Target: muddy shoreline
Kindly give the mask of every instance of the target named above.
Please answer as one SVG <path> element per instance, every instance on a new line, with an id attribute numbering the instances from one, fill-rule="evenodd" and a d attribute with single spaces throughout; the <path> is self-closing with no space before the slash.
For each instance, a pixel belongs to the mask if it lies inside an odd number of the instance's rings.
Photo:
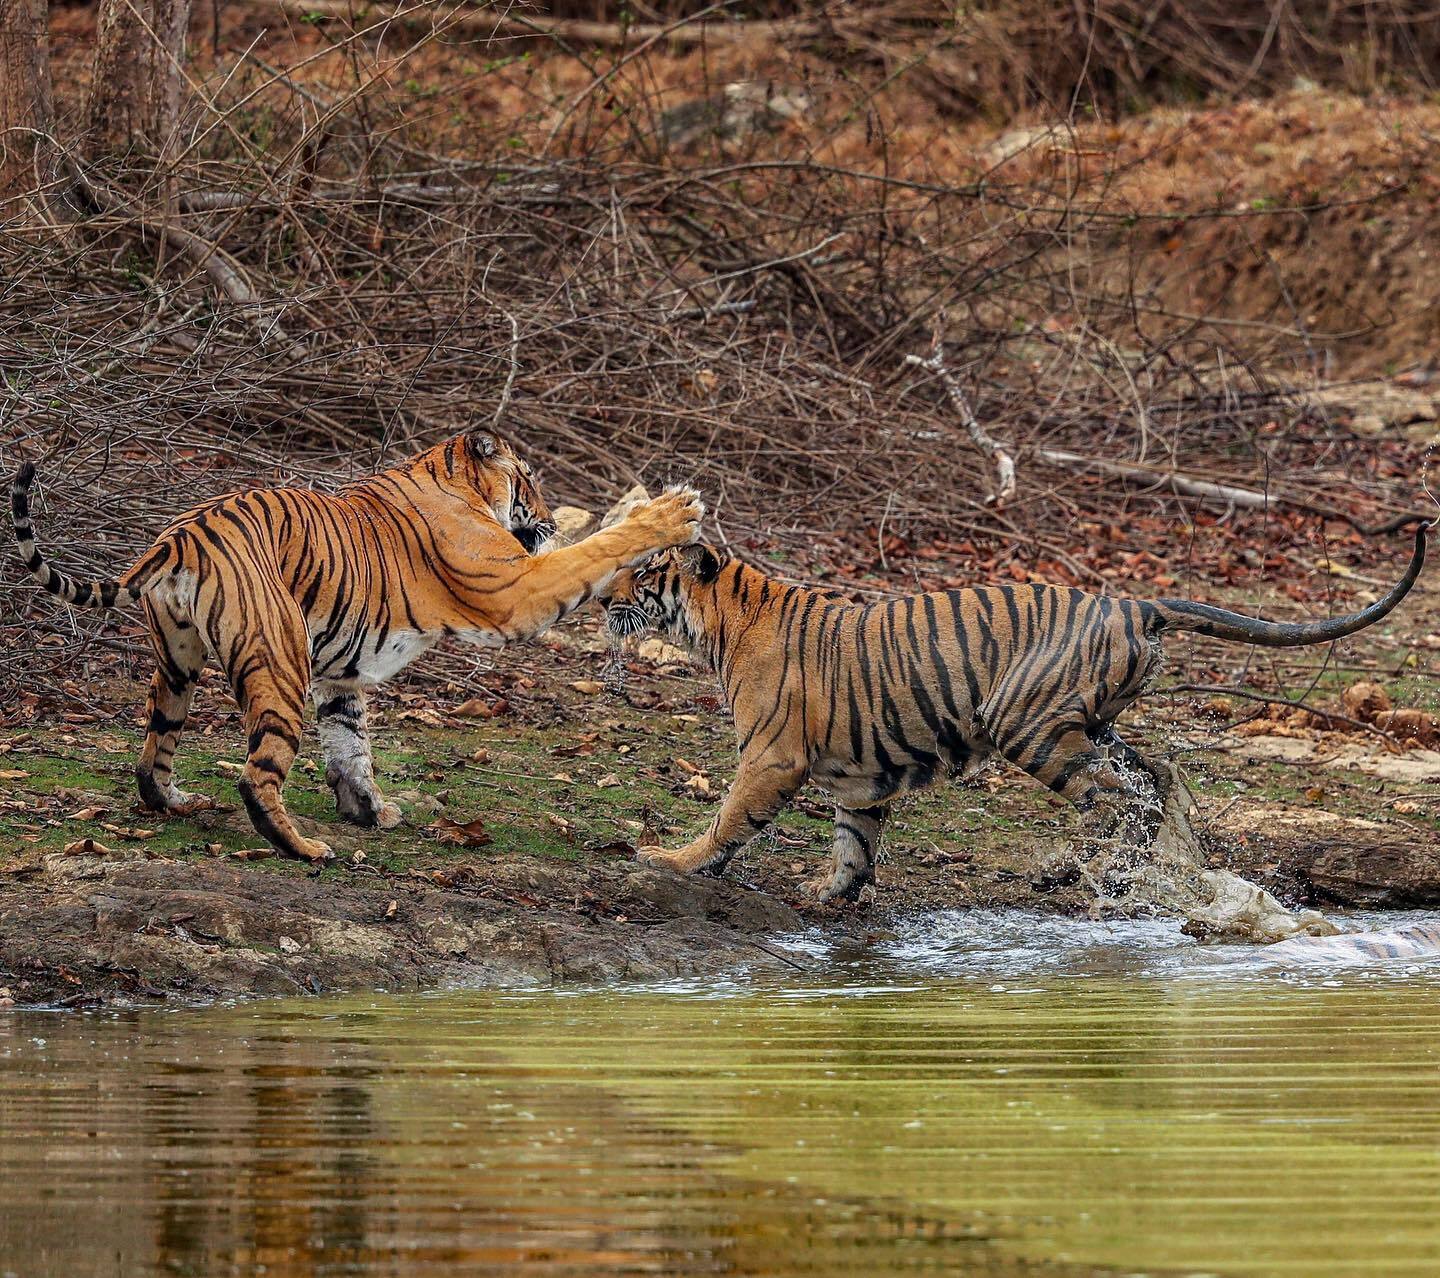
<path id="1" fill-rule="evenodd" d="M 757 970 L 808 971 L 815 960 L 788 947 L 784 937 L 812 928 L 860 939 L 883 936 L 897 916 L 976 906 L 1012 906 L 1079 915 L 1087 903 L 1078 887 L 1038 896 L 1032 877 L 997 860 L 946 867 L 946 872 L 902 856 L 885 865 L 877 899 L 857 908 L 817 907 L 785 887 L 792 866 L 771 853 L 734 881 L 681 876 L 636 865 L 618 856 L 564 862 L 526 857 L 451 865 L 425 874 L 356 873 L 343 881 L 302 871 L 276 873 L 228 858 L 184 860 L 132 854 L 116 857 L 56 853 L 0 882 L 0 997 L 21 1005 L 87 1007 L 374 990 L 413 991 L 450 986 L 539 985 L 722 976 Z M 1440 848 L 1383 833 L 1368 840 L 1350 826 L 1336 835 L 1281 838 L 1226 862 L 1291 902 L 1336 909 L 1440 907 Z"/>

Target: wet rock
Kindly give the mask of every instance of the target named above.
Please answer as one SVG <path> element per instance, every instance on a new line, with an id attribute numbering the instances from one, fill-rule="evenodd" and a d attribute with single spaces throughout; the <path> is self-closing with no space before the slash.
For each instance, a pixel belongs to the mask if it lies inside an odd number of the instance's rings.
<path id="1" fill-rule="evenodd" d="M 1294 879 L 1308 903 L 1365 908 L 1429 908 L 1440 906 L 1440 849 L 1425 848 L 1402 838 L 1358 844 L 1311 841 L 1295 846 L 1280 859 L 1280 873 Z"/>

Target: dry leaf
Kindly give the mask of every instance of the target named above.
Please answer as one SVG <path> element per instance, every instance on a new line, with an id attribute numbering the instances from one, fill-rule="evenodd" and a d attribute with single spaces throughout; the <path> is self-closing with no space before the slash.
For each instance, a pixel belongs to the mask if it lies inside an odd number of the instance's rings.
<path id="1" fill-rule="evenodd" d="M 63 854 L 68 856 L 85 855 L 107 856 L 112 854 L 112 849 L 90 838 L 84 838 L 66 844 L 63 849 Z"/>
<path id="2" fill-rule="evenodd" d="M 155 837 L 159 831 L 155 829 L 147 829 L 135 827 L 124 827 L 101 821 L 100 828 L 118 837 L 135 840 L 145 840 Z"/>
<path id="3" fill-rule="evenodd" d="M 15 769 L 0 769 L 0 780 L 19 780 L 28 778 L 30 775 L 27 771 Z"/>
<path id="4" fill-rule="evenodd" d="M 709 778 L 702 773 L 698 773 L 689 777 L 685 784 L 687 789 L 699 797 L 710 798 L 713 794 Z"/>
<path id="5" fill-rule="evenodd" d="M 677 767 L 690 776 L 701 774 L 703 769 L 682 757 L 676 756 L 674 761 Z"/>
<path id="6" fill-rule="evenodd" d="M 387 921 L 395 918 L 397 912 L 398 904 L 396 900 L 392 899 L 389 902 L 383 916 Z"/>
<path id="7" fill-rule="evenodd" d="M 621 778 L 617 775 L 612 773 L 601 777 L 595 782 L 596 788 L 603 789 L 614 788 L 620 786 L 622 782 Z"/>
<path id="8" fill-rule="evenodd" d="M 75 810 L 65 816 L 65 820 L 88 821 L 94 820 L 109 813 L 110 809 L 104 806 L 94 805 Z"/>
<path id="9" fill-rule="evenodd" d="M 491 718 L 494 714 L 493 704 L 478 697 L 472 697 L 453 709 L 451 713 L 459 717 L 470 718 Z"/>
<path id="10" fill-rule="evenodd" d="M 476 847 L 488 845 L 492 840 L 485 828 L 483 822 L 479 817 L 465 824 L 443 816 L 436 819 L 428 828 L 437 841 L 452 846 Z"/>
<path id="11" fill-rule="evenodd" d="M 274 849 L 268 847 L 235 850 L 229 854 L 231 858 L 243 861 L 256 861 L 268 858 L 275 855 Z"/>
<path id="12" fill-rule="evenodd" d="M 573 681 L 570 686 L 575 690 L 588 695 L 592 695 L 601 692 L 604 686 L 601 682 L 593 680 L 582 679 Z"/>

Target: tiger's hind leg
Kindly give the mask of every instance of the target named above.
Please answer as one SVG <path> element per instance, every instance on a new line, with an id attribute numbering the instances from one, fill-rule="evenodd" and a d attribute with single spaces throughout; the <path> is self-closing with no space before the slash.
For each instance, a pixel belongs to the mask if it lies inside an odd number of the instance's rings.
<path id="1" fill-rule="evenodd" d="M 135 774 L 141 800 L 148 809 L 184 815 L 215 806 L 210 799 L 178 789 L 173 772 L 173 760 L 205 658 L 204 645 L 194 625 L 165 606 L 147 601 L 146 607 L 157 664 L 148 693 L 146 735 Z"/>
<path id="2" fill-rule="evenodd" d="M 300 835 L 283 803 L 282 789 L 297 753 L 310 674 L 309 637 L 297 603 L 277 582 L 258 577 L 233 579 L 223 588 L 214 585 L 211 590 L 236 597 L 207 602 L 202 591 L 202 615 L 219 617 L 210 645 L 220 658 L 241 709 L 247 735 L 248 757 L 237 787 L 255 829 L 282 854 L 314 862 L 326 861 L 333 854 L 327 844 Z"/>
<path id="3" fill-rule="evenodd" d="M 823 903 L 838 897 L 852 902 L 858 900 L 864 888 L 875 882 L 875 866 L 880 847 L 884 822 L 889 812 L 889 805 L 882 804 L 866 808 L 852 808 L 836 802 L 832 873 L 805 883 L 805 888 Z"/>
<path id="4" fill-rule="evenodd" d="M 359 689 L 319 683 L 314 690 L 318 727 L 326 761 L 326 780 L 334 792 L 338 812 L 344 818 L 364 827 L 395 828 L 403 819 L 398 805 L 384 799 L 375 781 L 371 746 L 368 736 L 364 695 Z"/>

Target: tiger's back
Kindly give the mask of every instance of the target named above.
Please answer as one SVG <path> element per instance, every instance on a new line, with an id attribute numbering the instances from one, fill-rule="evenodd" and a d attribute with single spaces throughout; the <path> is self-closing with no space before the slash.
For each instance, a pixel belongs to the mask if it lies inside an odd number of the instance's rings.
<path id="1" fill-rule="evenodd" d="M 974 771 L 996 752 L 1062 791 L 1069 776 L 1047 767 L 1064 732 L 1106 725 L 1152 685 L 1161 657 L 1156 632 L 1159 616 L 1152 605 L 1046 585 L 994 586 L 925 593 L 868 605 L 839 601 L 828 593 L 773 582 L 734 560 L 722 569 L 715 590 L 738 613 L 705 626 L 713 642 L 707 653 L 719 673 L 736 716 L 741 753 L 760 745 L 796 756 L 839 799 L 863 805 L 883 802 L 941 779 Z"/>

